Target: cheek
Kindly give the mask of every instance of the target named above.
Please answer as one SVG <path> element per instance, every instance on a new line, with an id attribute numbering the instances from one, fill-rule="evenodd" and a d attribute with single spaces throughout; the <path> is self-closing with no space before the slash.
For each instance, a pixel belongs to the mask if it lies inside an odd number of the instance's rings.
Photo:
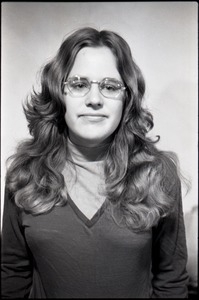
<path id="1" fill-rule="evenodd" d="M 113 119 L 112 117 L 114 123 L 117 125 L 119 125 L 120 122 L 122 117 L 123 111 L 123 104 L 119 105 L 119 106 L 114 108 L 114 110 L 112 109 L 113 114 L 112 112 Z"/>
<path id="2" fill-rule="evenodd" d="M 72 122 L 74 122 L 75 118 L 77 115 L 78 104 L 77 106 L 73 100 L 73 102 L 71 101 L 65 101 L 65 105 L 66 109 L 65 118 L 66 123 L 69 124 Z"/>

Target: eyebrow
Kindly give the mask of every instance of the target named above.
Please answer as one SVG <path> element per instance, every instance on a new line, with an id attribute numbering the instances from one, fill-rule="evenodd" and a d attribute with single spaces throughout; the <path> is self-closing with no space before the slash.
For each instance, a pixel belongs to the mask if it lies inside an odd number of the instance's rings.
<path id="1" fill-rule="evenodd" d="M 69 77 L 69 78 L 78 77 L 76 78 L 87 79 L 89 81 L 95 80 L 98 81 L 98 80 L 94 79 L 90 79 L 89 77 L 76 74 L 74 75 Z M 111 77 L 108 76 L 104 77 L 100 80 L 99 80 L 99 82 L 105 79 L 111 79 L 116 80 L 120 82 L 123 82 L 122 79 L 119 79 L 115 77 Z"/>

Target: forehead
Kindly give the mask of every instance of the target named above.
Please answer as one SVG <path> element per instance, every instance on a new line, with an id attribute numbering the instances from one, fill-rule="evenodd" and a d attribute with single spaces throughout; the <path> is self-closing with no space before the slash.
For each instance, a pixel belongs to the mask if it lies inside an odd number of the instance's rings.
<path id="1" fill-rule="evenodd" d="M 68 76 L 72 76 L 77 75 L 82 76 L 89 77 L 93 79 L 101 79 L 105 77 L 113 77 L 119 79 L 121 79 L 120 75 L 117 69 L 116 59 L 114 55 L 111 50 L 107 47 L 103 46 L 104 47 L 86 47 L 81 49 L 78 53 L 74 62 L 74 64 Z"/>

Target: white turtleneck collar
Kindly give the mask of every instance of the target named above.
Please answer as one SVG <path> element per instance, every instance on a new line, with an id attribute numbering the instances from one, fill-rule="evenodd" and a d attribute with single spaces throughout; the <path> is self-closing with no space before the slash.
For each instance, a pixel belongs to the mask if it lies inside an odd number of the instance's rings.
<path id="1" fill-rule="evenodd" d="M 105 200 L 105 188 L 104 167 L 104 162 L 108 148 L 110 144 L 106 144 L 100 145 L 96 147 L 88 147 L 82 146 L 75 144 L 68 139 L 68 149 L 71 156 L 67 161 L 63 173 L 67 189 L 69 195 L 72 200 L 83 214 L 88 218 L 92 218 L 102 205 Z M 72 158 L 72 165 L 68 163 Z"/>

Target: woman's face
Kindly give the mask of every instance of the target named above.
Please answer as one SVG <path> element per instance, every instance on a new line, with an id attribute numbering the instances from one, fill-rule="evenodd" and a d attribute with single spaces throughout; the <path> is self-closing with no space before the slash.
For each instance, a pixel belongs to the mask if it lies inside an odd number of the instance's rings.
<path id="1" fill-rule="evenodd" d="M 90 91 L 82 97 L 72 95 L 66 84 L 64 91 L 65 92 L 64 99 L 66 106 L 65 120 L 69 131 L 69 136 L 72 142 L 84 146 L 91 147 L 96 146 L 107 141 L 118 126 L 120 122 L 123 110 L 124 96 L 124 91 L 121 91 L 121 93 L 116 99 L 104 97 L 99 91 L 98 84 L 92 82 Z M 68 76 L 68 79 L 74 77 L 77 75 L 83 78 L 88 78 L 89 81 L 100 81 L 107 77 L 116 79 L 122 82 L 121 77 L 116 67 L 116 60 L 110 49 L 107 47 L 99 47 L 97 48 L 85 47 L 78 52 L 73 66 Z M 83 85 L 78 85 L 77 89 L 82 89 Z"/>

